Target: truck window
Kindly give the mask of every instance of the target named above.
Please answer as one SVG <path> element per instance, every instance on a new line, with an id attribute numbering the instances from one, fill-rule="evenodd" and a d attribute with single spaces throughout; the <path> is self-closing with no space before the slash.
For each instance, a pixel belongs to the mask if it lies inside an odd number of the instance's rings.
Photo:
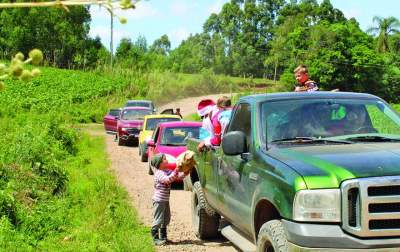
<path id="1" fill-rule="evenodd" d="M 251 131 L 251 108 L 250 104 L 244 103 L 240 103 L 242 104 L 238 104 L 234 112 L 234 114 L 231 121 L 229 125 L 229 128 L 227 132 L 234 131 L 241 131 L 245 133 L 246 135 L 247 144 L 249 145 L 250 141 Z"/>

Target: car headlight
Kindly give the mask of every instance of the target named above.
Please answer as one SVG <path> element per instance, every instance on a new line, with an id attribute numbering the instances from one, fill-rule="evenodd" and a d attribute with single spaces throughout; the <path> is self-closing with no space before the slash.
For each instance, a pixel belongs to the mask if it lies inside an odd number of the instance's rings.
<path id="1" fill-rule="evenodd" d="M 341 195 L 339 189 L 321 189 L 319 190 L 301 190 L 297 192 L 295 198 L 293 208 L 293 216 L 294 220 L 299 221 L 324 222 L 341 222 Z"/>
<path id="2" fill-rule="evenodd" d="M 129 128 L 124 128 L 124 127 L 120 129 L 123 131 L 127 131 L 128 129 Z"/>

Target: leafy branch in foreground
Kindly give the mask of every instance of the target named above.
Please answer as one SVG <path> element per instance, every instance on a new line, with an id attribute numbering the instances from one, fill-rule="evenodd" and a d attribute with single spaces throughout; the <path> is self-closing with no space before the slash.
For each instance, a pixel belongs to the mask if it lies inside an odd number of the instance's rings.
<path id="1" fill-rule="evenodd" d="M 41 50 L 37 49 L 33 49 L 28 53 L 29 58 L 25 59 L 24 54 L 20 52 L 15 55 L 11 60 L 10 64 L 8 66 L 4 63 L 0 63 L 0 92 L 5 89 L 5 85 L 3 81 L 11 77 L 17 78 L 23 81 L 28 81 L 37 76 L 41 73 L 39 69 L 35 68 L 31 70 L 25 69 L 24 66 L 30 63 L 33 65 L 38 65 L 42 62 L 43 58 L 43 54 Z"/>
<path id="2" fill-rule="evenodd" d="M 57 1 L 31 2 L 22 2 L 0 3 L 0 9 L 11 8 L 21 8 L 44 7 L 60 7 L 69 12 L 68 6 L 85 5 L 92 5 L 96 4 L 107 9 L 111 15 L 116 16 L 114 10 L 119 8 L 123 10 L 134 9 L 136 4 L 140 0 L 68 0 L 64 1 L 56 0 Z M 18 78 L 23 81 L 28 81 L 37 76 L 40 75 L 40 70 L 36 68 L 30 71 L 31 70 L 24 69 L 24 65 L 30 63 L 37 66 L 43 59 L 43 54 L 41 50 L 37 49 L 34 49 L 29 52 L 29 58 L 25 60 L 25 56 L 20 52 L 13 57 L 8 67 L 5 63 L 0 63 L 0 92 L 5 89 L 4 81 L 10 77 Z M 119 17 L 120 24 L 128 23 L 126 17 Z"/>

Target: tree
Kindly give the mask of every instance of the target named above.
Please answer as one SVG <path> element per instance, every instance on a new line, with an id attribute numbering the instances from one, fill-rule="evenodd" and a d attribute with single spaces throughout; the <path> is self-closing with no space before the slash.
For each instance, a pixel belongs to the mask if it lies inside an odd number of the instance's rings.
<path id="1" fill-rule="evenodd" d="M 167 35 L 163 35 L 158 39 L 156 39 L 150 48 L 150 51 L 159 54 L 166 55 L 170 52 L 171 46 L 171 44 Z"/>
<path id="2" fill-rule="evenodd" d="M 384 53 L 390 51 L 389 42 L 389 38 L 390 34 L 397 33 L 399 32 L 400 24 L 399 20 L 394 17 L 383 18 L 376 16 L 372 19 L 374 23 L 377 23 L 377 26 L 369 28 L 367 32 L 371 33 L 378 34 L 377 41 L 377 48 L 378 52 Z"/>

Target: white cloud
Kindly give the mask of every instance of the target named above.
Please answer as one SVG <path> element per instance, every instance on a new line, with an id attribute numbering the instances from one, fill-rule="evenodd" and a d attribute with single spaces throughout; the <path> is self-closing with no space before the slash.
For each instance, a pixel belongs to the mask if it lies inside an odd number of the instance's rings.
<path id="1" fill-rule="evenodd" d="M 179 28 L 177 28 L 171 31 L 167 34 L 172 43 L 172 41 L 175 41 L 176 43 L 180 43 L 183 40 L 187 39 L 189 36 L 190 34 L 191 33 L 184 28 L 182 27 Z"/>
<path id="2" fill-rule="evenodd" d="M 159 11 L 152 7 L 148 2 L 141 1 L 137 4 L 135 9 L 124 10 L 118 9 L 114 12 L 118 16 L 122 16 L 128 19 L 133 20 L 137 20 L 146 18 L 153 17 L 160 15 Z M 109 19 L 109 12 L 102 7 L 100 9 L 98 6 L 94 6 L 90 8 L 90 11 L 92 19 L 92 20 L 101 19 L 99 20 Z"/>
<path id="3" fill-rule="evenodd" d="M 223 6 L 226 2 L 227 1 L 222 0 L 218 0 L 214 2 L 208 9 L 208 14 L 212 14 L 213 13 L 217 14 L 221 11 Z"/>
<path id="4" fill-rule="evenodd" d="M 160 15 L 159 11 L 150 5 L 150 3 L 143 1 L 137 2 L 136 9 L 124 11 L 120 10 L 119 9 L 118 14 L 124 16 L 129 19 L 141 19 L 145 18 L 154 17 Z"/>
<path id="5" fill-rule="evenodd" d="M 350 19 L 351 18 L 355 18 L 359 17 L 361 13 L 360 13 L 359 9 L 357 9 L 353 8 L 355 9 L 344 10 L 342 11 L 346 18 Z"/>
<path id="6" fill-rule="evenodd" d="M 175 1 L 171 4 L 170 9 L 170 14 L 174 16 L 182 16 L 187 15 L 191 7 L 187 2 L 179 1 Z"/>

